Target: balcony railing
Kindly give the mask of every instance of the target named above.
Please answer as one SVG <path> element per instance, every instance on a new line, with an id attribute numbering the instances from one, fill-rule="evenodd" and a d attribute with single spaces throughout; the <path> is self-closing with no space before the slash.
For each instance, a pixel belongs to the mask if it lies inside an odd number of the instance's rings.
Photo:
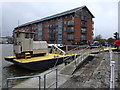
<path id="1" fill-rule="evenodd" d="M 85 30 L 81 30 L 82 35 L 83 34 L 86 34 L 88 32 Z"/>
<path id="2" fill-rule="evenodd" d="M 92 35 L 94 35 L 94 32 L 92 30 Z"/>
<path id="3" fill-rule="evenodd" d="M 57 32 L 54 30 L 50 30 L 49 33 L 51 34 L 55 34 Z"/>
<path id="4" fill-rule="evenodd" d="M 68 40 L 74 40 L 74 37 L 68 37 L 67 41 Z"/>
<path id="5" fill-rule="evenodd" d="M 55 29 L 56 25 L 49 25 L 49 29 Z"/>
<path id="6" fill-rule="evenodd" d="M 73 33 L 74 31 L 74 29 L 72 28 L 70 28 L 66 31 L 69 33 Z"/>
<path id="7" fill-rule="evenodd" d="M 81 40 L 87 40 L 86 36 L 82 37 L 81 36 Z"/>
<path id="8" fill-rule="evenodd" d="M 81 24 L 82 29 L 83 28 L 86 28 L 88 26 L 85 24 Z"/>
<path id="9" fill-rule="evenodd" d="M 55 37 L 53 36 L 48 39 L 51 41 L 55 41 Z"/>
<path id="10" fill-rule="evenodd" d="M 74 26 L 74 22 L 68 22 L 68 26 Z"/>

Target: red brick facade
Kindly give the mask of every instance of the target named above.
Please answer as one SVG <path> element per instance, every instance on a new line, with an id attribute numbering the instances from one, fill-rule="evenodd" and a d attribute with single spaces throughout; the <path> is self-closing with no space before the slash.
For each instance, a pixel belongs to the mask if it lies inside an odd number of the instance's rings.
<path id="1" fill-rule="evenodd" d="M 44 40 L 48 42 L 48 43 L 52 43 L 65 44 L 65 45 L 70 44 L 77 44 L 88 43 L 88 41 L 92 41 L 93 31 L 93 26 L 94 22 L 93 22 L 92 18 L 95 18 L 94 17 L 90 12 L 86 6 L 74 12 L 59 16 L 54 17 L 44 20 L 28 24 L 22 25 L 19 27 L 15 28 L 15 30 L 23 30 L 33 32 L 35 32 L 35 36 L 34 40 Z"/>

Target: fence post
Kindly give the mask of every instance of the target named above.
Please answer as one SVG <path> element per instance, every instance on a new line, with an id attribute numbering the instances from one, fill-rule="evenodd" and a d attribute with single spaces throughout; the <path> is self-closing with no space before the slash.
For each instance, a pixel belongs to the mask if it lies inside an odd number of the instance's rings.
<path id="1" fill-rule="evenodd" d="M 76 68 L 77 67 L 76 62 L 77 61 L 76 58 L 76 53 L 74 57 L 75 63 Z"/>
<path id="2" fill-rule="evenodd" d="M 44 75 L 44 90 L 46 90 L 46 75 Z"/>
<path id="3" fill-rule="evenodd" d="M 41 77 L 39 75 L 39 90 L 41 89 Z"/>
<path id="4" fill-rule="evenodd" d="M 114 90 L 115 86 L 115 79 L 114 81 L 115 75 L 114 76 L 115 72 L 115 61 L 112 60 L 113 58 L 112 50 L 111 47 L 109 51 L 110 55 L 110 71 L 111 69 L 110 73 L 110 90 L 112 89 L 113 90 Z"/>
<path id="5" fill-rule="evenodd" d="M 111 68 L 111 73 L 110 78 L 111 76 L 110 81 L 110 89 L 114 90 L 115 86 L 115 79 L 114 81 L 115 74 L 114 76 L 115 72 L 114 74 L 115 65 L 115 61 L 111 61 L 111 66 L 110 64 Z"/>
<path id="6" fill-rule="evenodd" d="M 7 78 L 7 81 L 6 86 L 7 90 L 9 89 L 8 82 L 9 80 Z"/>
<path id="7" fill-rule="evenodd" d="M 56 90 L 57 88 L 58 81 L 58 77 L 57 70 L 59 69 L 56 69 Z"/>

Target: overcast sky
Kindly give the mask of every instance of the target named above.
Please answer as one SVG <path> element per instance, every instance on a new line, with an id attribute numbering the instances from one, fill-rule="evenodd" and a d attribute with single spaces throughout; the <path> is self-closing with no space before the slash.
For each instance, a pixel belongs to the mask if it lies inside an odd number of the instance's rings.
<path id="1" fill-rule="evenodd" d="M 19 20 L 19 25 L 45 17 L 52 15 L 68 10 L 85 5 L 86 5 L 93 15 L 95 16 L 94 21 L 94 32 L 95 36 L 99 34 L 101 34 L 103 38 L 107 38 L 112 37 L 114 32 L 118 31 L 118 1 L 120 0 L 42 0 L 38 2 L 39 1 L 35 1 L 33 2 L 32 0 L 28 2 L 25 2 L 22 0 L 20 0 L 24 2 L 20 2 L 16 1 L 12 2 L 6 2 L 2 3 L 2 36 L 11 36 L 12 34 L 13 29 L 17 26 L 18 26 L 18 22 Z M 1 8 L 1 4 L 0 6 Z"/>

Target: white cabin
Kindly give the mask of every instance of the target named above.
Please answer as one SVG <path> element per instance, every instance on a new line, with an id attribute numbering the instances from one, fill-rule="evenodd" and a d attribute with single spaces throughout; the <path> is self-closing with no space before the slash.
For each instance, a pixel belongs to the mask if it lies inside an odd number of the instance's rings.
<path id="1" fill-rule="evenodd" d="M 48 45 L 46 41 L 33 41 L 34 35 L 34 33 L 32 32 L 19 31 L 15 31 L 14 33 L 13 31 L 14 41 L 13 50 L 15 55 L 17 56 L 15 57 L 25 57 L 26 55 L 26 53 L 32 56 L 36 54 L 40 54 L 43 55 L 47 53 L 48 53 Z"/>

